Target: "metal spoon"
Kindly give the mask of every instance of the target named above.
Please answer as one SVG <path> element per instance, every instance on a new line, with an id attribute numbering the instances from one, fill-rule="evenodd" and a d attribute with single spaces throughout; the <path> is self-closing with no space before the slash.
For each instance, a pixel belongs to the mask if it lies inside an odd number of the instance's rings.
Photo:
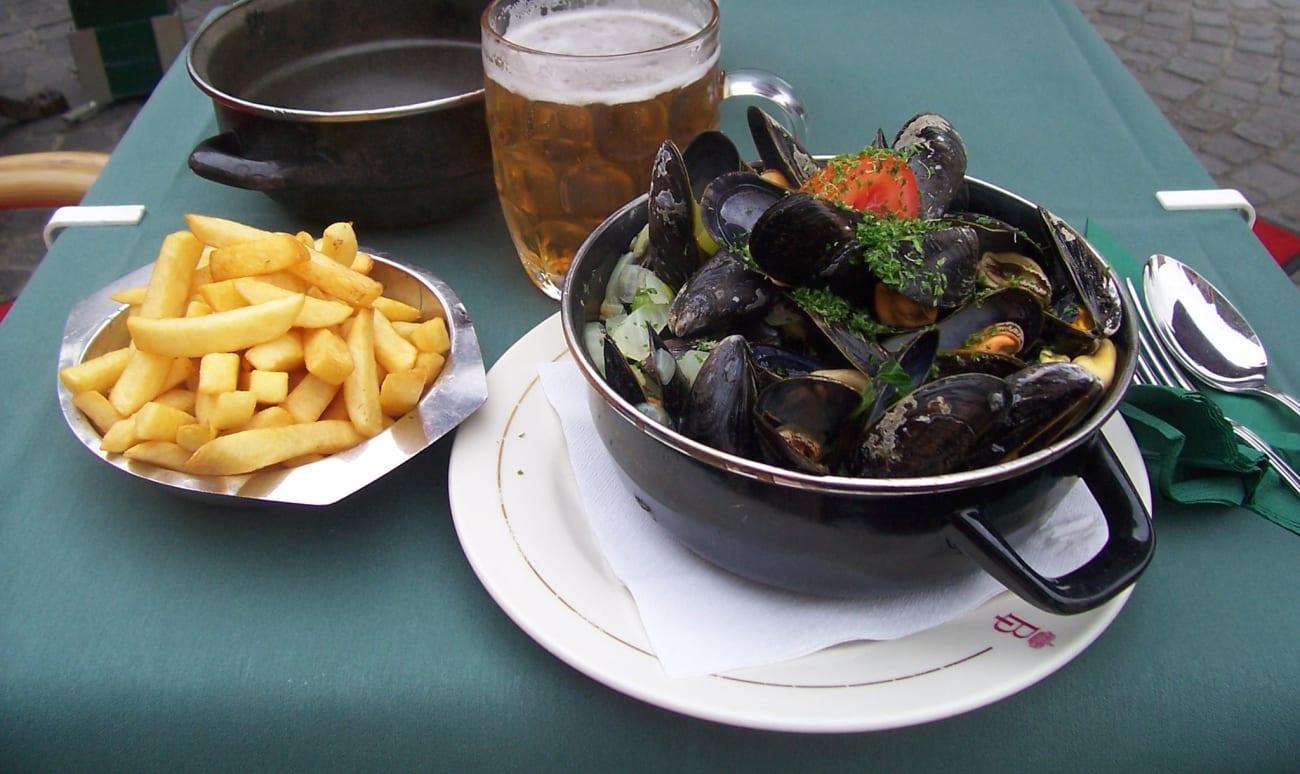
<path id="1" fill-rule="evenodd" d="M 1180 362 L 1195 376 L 1210 386 L 1226 391 L 1263 394 L 1276 400 L 1300 417 L 1300 402 L 1290 395 L 1266 385 L 1267 357 L 1264 347 L 1249 323 L 1215 287 L 1193 269 L 1168 255 L 1155 254 L 1148 259 L 1143 276 L 1143 289 L 1156 333 Z"/>

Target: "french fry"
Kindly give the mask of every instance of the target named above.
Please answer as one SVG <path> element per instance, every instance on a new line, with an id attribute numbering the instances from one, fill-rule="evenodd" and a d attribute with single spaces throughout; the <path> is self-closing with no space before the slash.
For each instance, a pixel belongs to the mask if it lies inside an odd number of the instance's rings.
<path id="1" fill-rule="evenodd" d="M 375 358 L 390 372 L 407 371 L 414 367 L 418 351 L 417 347 L 400 335 L 393 327 L 386 316 L 377 307 L 373 311 L 373 319 Z"/>
<path id="2" fill-rule="evenodd" d="M 153 440 L 174 441 L 177 430 L 180 426 L 198 421 L 194 416 L 168 405 L 154 401 L 150 401 L 134 414 L 136 438 L 142 440 Z"/>
<path id="3" fill-rule="evenodd" d="M 247 373 L 247 391 L 253 394 L 258 404 L 280 404 L 287 398 L 289 375 L 288 371 L 278 371 L 255 369 Z"/>
<path id="4" fill-rule="evenodd" d="M 375 356 L 373 310 L 361 309 L 355 317 L 346 342 L 355 367 L 343 381 L 343 390 L 349 417 L 359 433 L 366 437 L 373 437 L 383 430 L 383 414 L 379 398 L 379 384 Z"/>
<path id="5" fill-rule="evenodd" d="M 103 393 L 95 391 L 86 391 L 72 395 L 72 404 L 85 414 L 101 435 L 105 433 L 122 418 Z"/>
<path id="6" fill-rule="evenodd" d="M 337 420 L 326 420 L 279 427 L 269 427 L 244 430 L 217 437 L 202 446 L 191 455 L 185 465 L 185 471 L 199 475 L 234 475 L 254 471 L 296 457 L 308 454 L 331 454 L 354 446 L 365 439 L 350 423 Z"/>
<path id="7" fill-rule="evenodd" d="M 384 291 L 381 283 L 346 266 L 313 249 L 308 249 L 310 261 L 289 267 L 289 271 L 342 301 L 356 307 L 369 307 Z"/>
<path id="8" fill-rule="evenodd" d="M 190 231 L 201 243 L 218 248 L 241 242 L 251 241 L 269 236 L 273 233 L 234 221 L 217 217 L 198 214 L 186 213 L 184 218 Z"/>
<path id="9" fill-rule="evenodd" d="M 214 311 L 227 311 L 249 305 L 249 303 L 239 291 L 234 279 L 227 279 L 203 284 L 196 289 L 197 296 Z"/>
<path id="10" fill-rule="evenodd" d="M 95 391 L 102 392 L 109 390 L 117 381 L 126 366 L 131 351 L 129 347 L 123 347 L 60 370 L 59 379 L 72 394 Z"/>
<path id="11" fill-rule="evenodd" d="M 439 353 L 431 352 L 421 352 L 417 358 L 417 368 L 425 372 L 426 378 L 426 386 L 433 383 L 441 372 L 445 362 L 445 357 Z"/>
<path id="12" fill-rule="evenodd" d="M 253 429 L 261 427 L 281 427 L 295 423 L 294 417 L 282 406 L 270 406 L 255 413 L 249 421 L 242 429 Z"/>
<path id="13" fill-rule="evenodd" d="M 274 371 L 293 371 L 302 367 L 304 362 L 304 354 L 301 334 L 296 330 L 290 330 L 281 336 L 261 344 L 249 348 L 244 354 L 245 360 L 255 369 Z"/>
<path id="14" fill-rule="evenodd" d="M 354 311 L 352 307 L 342 302 L 305 296 L 303 308 L 294 322 L 294 327 L 303 328 L 323 328 L 337 325 L 347 319 Z M 234 280 L 234 286 L 245 301 L 251 304 L 263 303 L 273 299 L 296 294 L 292 291 L 250 276 Z"/>
<path id="15" fill-rule="evenodd" d="M 298 295 L 250 306 L 193 318 L 174 318 L 158 319 L 138 316 L 128 319 L 128 329 L 140 352 L 173 357 L 200 357 L 211 352 L 234 352 L 277 338 L 288 332 L 302 307 L 305 296 Z"/>
<path id="16" fill-rule="evenodd" d="M 361 252 L 357 252 L 350 265 L 353 271 L 365 275 L 369 275 L 373 269 L 374 263 L 373 257 L 367 253 Z"/>
<path id="17" fill-rule="evenodd" d="M 215 395 L 215 403 L 212 407 L 205 422 L 219 431 L 237 428 L 247 424 L 254 415 L 257 403 L 256 397 L 252 392 L 243 390 L 236 390 Z"/>
<path id="18" fill-rule="evenodd" d="M 273 273 L 307 261 L 309 257 L 306 246 L 292 235 L 285 233 L 274 233 L 270 236 L 220 247 L 211 253 L 209 267 L 214 281 Z"/>
<path id="19" fill-rule="evenodd" d="M 351 222 L 335 222 L 326 227 L 322 233 L 320 252 L 332 258 L 341 264 L 351 267 L 356 256 L 358 247 L 357 238 L 355 231 Z"/>
<path id="20" fill-rule="evenodd" d="M 406 414 L 418 404 L 427 381 L 425 372 L 418 368 L 409 370 L 389 373 L 384 377 L 380 390 L 380 399 L 382 410 L 386 416 L 396 418 Z"/>
<path id="21" fill-rule="evenodd" d="M 152 271 L 140 307 L 139 315 L 148 318 L 169 318 L 182 316 L 189 297 L 189 287 L 204 245 L 188 232 L 181 231 L 169 234 L 165 237 Z"/>
<path id="22" fill-rule="evenodd" d="M 125 450 L 124 454 L 127 458 L 138 461 L 147 462 L 162 467 L 179 471 L 183 470 L 186 463 L 191 456 L 190 452 L 174 442 L 164 441 L 145 441 L 134 445 Z"/>
<path id="23" fill-rule="evenodd" d="M 450 339 L 444 318 L 435 317 L 419 325 L 412 333 L 410 338 L 413 344 L 422 351 L 443 354 L 450 350 Z"/>
<path id="24" fill-rule="evenodd" d="M 390 322 L 418 322 L 421 318 L 421 313 L 416 307 L 381 295 L 373 302 L 372 306 L 381 310 Z"/>
<path id="25" fill-rule="evenodd" d="M 173 368 L 173 358 L 165 355 L 132 349 L 127 364 L 109 392 L 109 399 L 114 408 L 125 417 L 133 414 L 145 404 L 167 389 L 168 377 Z M 132 320 L 142 319 L 137 316 L 128 319 L 128 329 Z"/>
<path id="26" fill-rule="evenodd" d="M 197 398 L 197 394 L 193 391 L 178 387 L 167 390 L 155 398 L 153 402 L 164 404 L 193 415 Z"/>
<path id="27" fill-rule="evenodd" d="M 240 370 L 241 356 L 236 352 L 214 352 L 202 356 L 199 367 L 199 373 L 198 392 L 211 394 L 227 392 L 237 389 Z"/>
<path id="28" fill-rule="evenodd" d="M 124 418 L 116 423 L 105 432 L 101 440 L 100 449 L 105 452 L 116 453 L 122 453 L 138 442 L 135 432 L 135 420 L 133 415 Z"/>
<path id="29" fill-rule="evenodd" d="M 294 387 L 281 405 L 292 417 L 296 423 L 310 422 L 318 419 L 340 389 L 340 385 L 328 383 L 310 373 Z"/>
<path id="30" fill-rule="evenodd" d="M 321 328 L 309 331 L 304 335 L 303 344 L 305 366 L 309 373 L 326 382 L 337 385 L 341 384 L 354 367 L 352 356 L 345 341 L 330 329 Z"/>
<path id="31" fill-rule="evenodd" d="M 147 288 L 143 286 L 138 286 L 113 293 L 109 296 L 112 301 L 119 303 L 138 306 L 142 303 Z"/>
<path id="32" fill-rule="evenodd" d="M 191 453 L 207 442 L 216 437 L 218 431 L 209 424 L 196 422 L 184 425 L 177 429 L 176 442 L 179 446 Z"/>

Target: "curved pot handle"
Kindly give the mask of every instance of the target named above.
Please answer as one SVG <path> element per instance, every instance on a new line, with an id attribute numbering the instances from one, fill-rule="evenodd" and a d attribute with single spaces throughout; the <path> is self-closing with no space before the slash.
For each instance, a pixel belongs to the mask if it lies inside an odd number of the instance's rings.
<path id="1" fill-rule="evenodd" d="M 1108 601 L 1130 585 L 1146 567 L 1154 553 L 1155 539 L 1150 517 L 1110 446 L 1099 435 L 1089 446 L 1081 475 L 1103 512 L 1109 532 L 1106 543 L 1096 555 L 1082 566 L 1057 578 L 1044 578 L 1025 562 L 1007 542 L 984 521 L 978 508 L 966 508 L 951 514 L 949 523 L 944 529 L 945 537 L 1010 590 L 1034 606 L 1054 614 L 1075 614 L 1093 609 Z"/>
<path id="2" fill-rule="evenodd" d="M 225 185 L 260 191 L 279 190 L 285 188 L 291 168 L 277 161 L 250 159 L 243 155 L 241 144 L 234 132 L 223 132 L 200 142 L 191 153 L 188 164 L 192 171 L 203 177 Z"/>

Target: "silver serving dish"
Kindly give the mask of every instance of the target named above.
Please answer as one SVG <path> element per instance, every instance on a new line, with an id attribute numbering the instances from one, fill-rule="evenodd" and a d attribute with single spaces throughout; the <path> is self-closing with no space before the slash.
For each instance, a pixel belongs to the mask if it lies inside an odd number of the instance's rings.
<path id="1" fill-rule="evenodd" d="M 60 405 L 68 426 L 89 451 L 124 472 L 181 493 L 229 503 L 244 501 L 320 506 L 338 502 L 400 466 L 437 441 L 471 415 L 487 398 L 485 367 L 469 313 L 448 285 L 420 268 L 403 265 L 369 251 L 375 258 L 371 276 L 383 283 L 385 295 L 419 308 L 425 317 L 441 309 L 447 320 L 451 345 L 444 368 L 415 409 L 376 436 L 355 447 L 299 467 L 267 470 L 235 476 L 192 476 L 100 450 L 101 436 L 89 421 L 72 403 L 72 393 L 56 378 Z M 127 307 L 110 299 L 111 294 L 148 283 L 152 263 L 126 275 L 76 305 L 68 315 L 57 368 L 62 369 L 128 344 Z"/>

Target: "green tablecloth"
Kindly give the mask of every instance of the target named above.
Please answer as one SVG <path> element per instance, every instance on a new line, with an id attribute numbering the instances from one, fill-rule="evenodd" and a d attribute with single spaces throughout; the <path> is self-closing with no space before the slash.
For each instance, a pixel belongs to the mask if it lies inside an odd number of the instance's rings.
<path id="1" fill-rule="evenodd" d="M 181 67 L 173 67 L 126 136 L 85 204 L 145 203 L 149 214 L 138 226 L 64 232 L 0 328 L 0 383 L 5 423 L 0 472 L 0 766 L 6 770 L 188 768 L 695 769 L 1126 770 L 1278 770 L 1294 765 L 1300 682 L 1300 546 L 1294 536 L 1243 510 L 1157 506 L 1158 553 L 1120 616 L 1091 648 L 1047 680 L 986 708 L 922 726 L 872 734 L 805 736 L 738 729 L 676 715 L 612 691 L 560 662 L 513 625 L 483 590 L 460 551 L 446 499 L 449 438 L 343 505 L 318 511 L 225 509 L 186 501 L 120 474 L 84 451 L 64 426 L 56 401 L 54 367 L 66 314 L 73 303 L 155 257 L 161 238 L 193 210 L 275 228 L 318 231 L 259 195 L 200 180 L 185 168 L 189 149 L 216 130 L 211 109 Z M 1273 382 L 1300 391 L 1294 289 L 1234 213 L 1164 213 L 1153 196 L 1157 189 L 1213 188 L 1212 180 L 1099 37 L 1068 1 L 878 3 L 723 1 L 724 64 L 776 70 L 794 84 L 808 105 L 814 152 L 853 150 L 923 109 L 945 113 L 970 147 L 970 172 L 1034 199 L 1079 226 L 1092 218 L 1136 257 L 1159 251 L 1179 256 L 1220 285 L 1255 322 L 1274 359 Z M 470 309 L 489 365 L 556 306 L 532 289 L 519 269 L 494 202 L 450 223 L 407 231 L 362 233 L 364 243 L 430 269 L 452 285 Z M 1299 428 L 1253 404 L 1244 410 L 1273 431 Z M 724 127 L 741 134 L 741 106 L 731 105 Z"/>

